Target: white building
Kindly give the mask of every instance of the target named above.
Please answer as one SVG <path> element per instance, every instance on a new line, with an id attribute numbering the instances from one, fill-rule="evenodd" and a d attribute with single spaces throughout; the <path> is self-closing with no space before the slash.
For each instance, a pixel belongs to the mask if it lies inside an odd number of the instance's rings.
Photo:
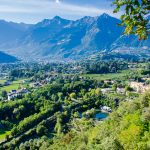
<path id="1" fill-rule="evenodd" d="M 11 93 L 8 94 L 8 100 L 12 100 L 12 99 L 22 95 L 25 94 L 29 93 L 29 91 L 25 88 L 22 89 L 17 91 L 18 90 L 12 90 Z"/>
<path id="2" fill-rule="evenodd" d="M 110 107 L 106 106 L 102 106 L 101 109 L 101 111 L 110 112 L 112 112 L 112 109 Z"/>

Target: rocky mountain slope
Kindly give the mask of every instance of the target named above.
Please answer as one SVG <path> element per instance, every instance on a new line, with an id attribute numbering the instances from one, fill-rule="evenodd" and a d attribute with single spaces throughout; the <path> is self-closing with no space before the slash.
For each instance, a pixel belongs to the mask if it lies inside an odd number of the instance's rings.
<path id="1" fill-rule="evenodd" d="M 1 34 L 0 39 L 0 44 L 1 42 L 0 48 L 4 49 L 5 51 L 21 58 L 27 59 L 31 59 L 35 58 L 52 60 L 69 59 L 78 59 L 86 57 L 94 54 L 98 52 L 106 52 L 127 53 L 131 53 L 132 49 L 136 54 L 136 50 L 140 51 L 143 50 L 150 53 L 150 39 L 143 41 L 138 41 L 137 37 L 133 36 L 127 37 L 123 35 L 123 28 L 117 25 L 121 21 L 106 14 L 102 14 L 101 16 L 95 17 L 89 17 L 87 16 L 78 20 L 74 21 L 64 19 L 57 16 L 52 19 L 46 19 L 34 25 L 25 25 L 20 24 L 15 26 L 15 31 L 13 25 L 8 24 L 10 32 L 9 31 L 8 41 L 6 35 L 6 29 L 5 32 Z M 0 29 L 2 30 L 1 23 L 0 21 Z"/>

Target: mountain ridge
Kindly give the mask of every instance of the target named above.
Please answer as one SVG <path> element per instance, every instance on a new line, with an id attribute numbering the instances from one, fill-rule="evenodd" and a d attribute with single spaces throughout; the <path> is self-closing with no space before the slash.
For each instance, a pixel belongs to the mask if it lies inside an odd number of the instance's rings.
<path id="1" fill-rule="evenodd" d="M 18 59 L 13 56 L 6 54 L 0 51 L 0 63 L 13 63 L 18 61 Z"/>
<path id="2" fill-rule="evenodd" d="M 80 59 L 86 57 L 95 53 L 104 51 L 108 52 L 112 51 L 122 52 L 125 48 L 128 52 L 131 48 L 134 49 L 143 49 L 149 51 L 150 43 L 150 38 L 146 41 L 139 42 L 136 36 L 132 36 L 128 37 L 123 35 L 123 27 L 116 26 L 119 22 L 120 24 L 120 20 L 109 15 L 105 13 L 101 15 L 96 17 L 86 16 L 80 19 L 74 21 L 70 20 L 64 19 L 56 15 L 53 19 L 46 19 L 34 25 L 31 25 L 22 32 L 20 34 L 17 39 L 12 41 L 6 46 L 0 45 L 0 49 L 5 49 L 5 51 L 18 57 L 24 59 L 30 59 L 30 57 L 37 60 L 37 58 L 42 59 L 49 59 L 53 60 L 60 59 Z"/>

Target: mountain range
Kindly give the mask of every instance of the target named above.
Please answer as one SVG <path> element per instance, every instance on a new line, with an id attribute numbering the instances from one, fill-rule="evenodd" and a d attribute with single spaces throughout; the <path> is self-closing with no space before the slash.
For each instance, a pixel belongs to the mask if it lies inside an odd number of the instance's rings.
<path id="1" fill-rule="evenodd" d="M 143 41 L 139 41 L 137 37 L 132 35 L 127 37 L 128 36 L 123 35 L 124 28 L 119 26 L 120 20 L 116 18 L 112 17 L 107 14 L 103 14 L 97 17 L 91 17 L 87 16 L 78 20 L 74 21 L 61 18 L 61 17 L 57 16 L 52 19 L 45 19 L 39 23 L 30 25 L 22 23 L 18 24 L 19 23 L 7 22 L 1 19 L 0 24 L 0 50 L 15 56 L 21 59 L 28 60 L 36 60 L 41 59 L 54 61 L 52 60 L 74 60 L 87 57 L 94 55 L 98 53 L 116 53 L 138 55 L 143 55 L 150 56 L 150 39 Z"/>
<path id="2" fill-rule="evenodd" d="M 0 63 L 13 63 L 18 61 L 17 58 L 14 57 L 10 55 L 6 54 L 2 52 L 0 52 Z"/>

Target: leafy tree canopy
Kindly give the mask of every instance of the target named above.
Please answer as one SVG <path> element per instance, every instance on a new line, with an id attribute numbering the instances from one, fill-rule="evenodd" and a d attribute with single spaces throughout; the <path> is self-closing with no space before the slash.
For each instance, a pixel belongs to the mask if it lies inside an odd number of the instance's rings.
<path id="1" fill-rule="evenodd" d="M 114 13 L 117 13 L 123 9 L 124 10 L 124 14 L 121 15 L 121 21 L 122 21 L 120 25 L 125 27 L 125 29 L 124 33 L 128 35 L 130 34 L 134 34 L 138 36 L 140 40 L 149 38 L 148 37 L 148 34 L 150 34 L 150 23 L 149 19 L 150 11 L 150 0 L 116 0 L 113 2 L 116 7 L 114 11 Z"/>

